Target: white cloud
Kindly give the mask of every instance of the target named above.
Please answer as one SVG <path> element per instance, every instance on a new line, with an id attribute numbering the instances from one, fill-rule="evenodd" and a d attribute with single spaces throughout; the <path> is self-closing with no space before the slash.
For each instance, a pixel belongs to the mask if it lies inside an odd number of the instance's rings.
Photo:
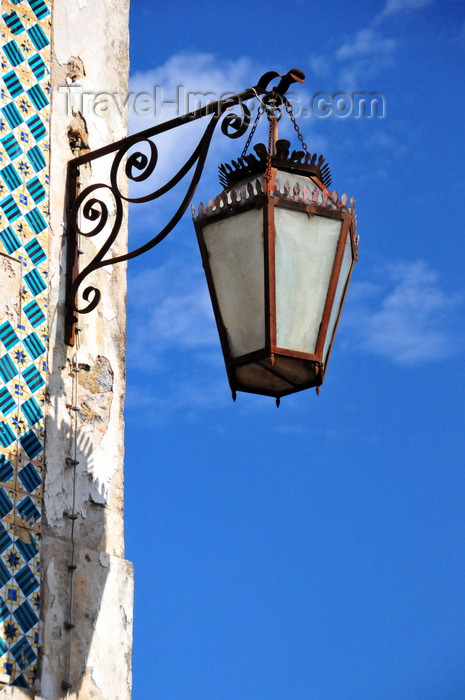
<path id="1" fill-rule="evenodd" d="M 174 373 L 162 392 L 159 385 L 150 380 L 145 383 L 138 382 L 136 386 L 128 385 L 126 397 L 126 423 L 136 422 L 139 426 L 142 419 L 146 425 L 162 426 L 171 422 L 182 411 L 182 420 L 187 423 L 199 421 L 205 410 L 215 411 L 225 406 L 232 401 L 225 371 L 220 373 L 205 372 L 201 377 L 187 373 L 181 378 Z"/>
<path id="2" fill-rule="evenodd" d="M 136 133 L 182 115 L 199 106 L 201 99 L 203 104 L 237 93 L 255 84 L 263 71 L 247 57 L 232 61 L 220 59 L 212 54 L 198 53 L 181 53 L 173 56 L 160 66 L 150 70 L 133 74 L 130 79 L 129 121 L 131 133 Z M 158 161 L 153 175 L 147 180 L 140 183 L 132 183 L 131 190 L 133 196 L 142 196 L 154 191 L 172 178 L 193 152 L 210 120 L 208 116 L 164 132 L 153 139 L 158 149 Z M 206 201 L 216 196 L 220 190 L 217 175 L 217 166 L 222 162 L 237 158 L 241 152 L 246 139 L 246 134 L 240 139 L 230 139 L 223 135 L 218 124 L 210 146 L 199 196 L 195 195 L 193 203 L 197 205 L 200 200 Z M 166 194 L 154 204 L 137 205 L 137 209 L 144 208 L 144 212 L 137 212 L 137 219 L 152 217 L 160 222 L 159 229 L 166 223 L 182 199 L 194 171 L 193 168 L 183 179 L 176 192 Z M 259 141 L 266 137 L 264 127 L 257 132 Z M 241 115 L 241 108 L 235 108 L 234 112 Z M 141 150 L 148 153 L 147 145 Z"/>
<path id="3" fill-rule="evenodd" d="M 146 425 L 166 425 L 181 411 L 185 421 L 197 421 L 202 412 L 227 405 L 231 398 L 222 356 L 221 347 L 199 253 L 196 249 L 195 236 L 192 224 L 186 222 L 176 240 L 157 249 L 154 258 L 157 267 L 148 267 L 139 271 L 129 270 L 127 364 L 130 377 L 126 402 L 127 420 L 140 420 L 141 414 Z M 182 240 L 184 232 L 190 237 L 185 244 Z"/>
<path id="4" fill-rule="evenodd" d="M 387 0 L 384 8 L 380 14 L 375 19 L 375 23 L 399 13 L 412 11 L 421 9 L 426 6 L 432 4 L 435 0 Z"/>
<path id="5" fill-rule="evenodd" d="M 129 308 L 131 331 L 128 335 L 128 362 L 135 367 L 156 370 L 165 365 L 166 355 L 181 351 L 195 353 L 197 358 L 201 353 L 208 355 L 208 351 L 219 343 L 210 300 L 199 257 L 196 265 L 189 265 L 189 254 L 185 265 L 170 261 L 155 269 L 149 269 L 137 274 L 129 273 Z"/>
<path id="6" fill-rule="evenodd" d="M 161 349 L 168 346 L 184 349 L 202 348 L 216 342 L 216 331 L 213 324 L 211 305 L 205 283 L 201 287 L 182 293 L 169 295 L 161 301 L 159 305 L 155 305 L 147 318 L 144 331 L 152 335 Z"/>
<path id="7" fill-rule="evenodd" d="M 220 59 L 215 55 L 203 53 L 180 53 L 171 57 L 162 65 L 152 70 L 136 73 L 130 77 L 131 100 L 129 114 L 130 132 L 135 133 L 187 113 L 203 104 L 238 93 L 256 84 L 266 69 L 250 59 L 244 57 L 233 61 Z M 156 169 L 165 175 L 174 173 L 190 154 L 207 125 L 210 118 L 206 117 L 164 133 L 156 139 L 159 150 L 159 162 Z M 222 134 L 218 125 L 209 151 L 208 162 L 218 163 L 239 157 L 251 127 L 241 139 L 230 139 Z M 300 85 L 291 86 L 289 95 L 295 103 L 296 112 L 310 104 L 310 96 Z M 263 117 L 251 147 L 258 141 L 266 142 L 268 134 L 266 119 Z M 283 119 L 280 125 L 280 135 L 287 137 L 293 134 L 292 123 Z M 259 104 L 257 100 L 252 99 L 248 103 L 254 119 Z M 242 110 L 238 107 L 232 111 L 240 116 Z M 141 102 L 144 92 L 146 103 Z"/>
<path id="8" fill-rule="evenodd" d="M 453 324 L 453 312 L 462 302 L 462 297 L 457 294 L 449 294 L 444 291 L 438 274 L 424 261 L 415 261 L 410 263 L 400 263 L 389 266 L 387 270 L 379 272 L 378 279 L 385 279 L 384 283 L 354 283 L 351 291 L 351 311 L 343 321 L 350 329 L 356 344 L 365 351 L 386 357 L 399 364 L 413 364 L 424 361 L 443 359 L 455 353 L 463 345 L 454 337 Z"/>
<path id="9" fill-rule="evenodd" d="M 384 69 L 392 63 L 394 53 L 397 45 L 394 39 L 384 36 L 376 30 L 371 28 L 363 28 L 347 39 L 347 41 L 338 48 L 334 55 L 336 63 L 334 70 L 337 74 L 339 83 L 338 87 L 347 91 L 367 90 L 367 80 L 372 79 Z"/>
<path id="10" fill-rule="evenodd" d="M 159 123 L 173 119 L 199 107 L 200 102 L 214 101 L 241 91 L 257 82 L 260 76 L 260 70 L 247 58 L 230 61 L 221 60 L 212 54 L 190 53 L 180 53 L 171 57 L 162 65 L 154 69 L 133 74 L 130 79 L 131 102 L 132 106 L 129 112 L 130 133 L 135 133 Z M 208 116 L 165 133 L 158 140 L 162 145 L 159 154 L 160 160 L 159 167 L 164 170 L 172 162 L 184 162 L 190 151 L 187 145 L 194 145 L 208 123 Z M 141 94 L 145 93 L 146 97 L 142 99 Z M 182 158 L 176 156 L 182 153 Z"/>
<path id="11" fill-rule="evenodd" d="M 137 382 L 129 383 L 126 404 L 128 420 L 132 419 L 132 409 L 137 408 L 139 416 L 143 412 L 145 422 L 149 424 L 165 424 L 181 409 L 185 420 L 196 420 L 201 409 L 212 409 L 231 400 L 217 331 L 199 256 L 194 263 L 191 250 L 185 249 L 182 262 L 172 259 L 165 261 L 157 268 L 129 274 L 129 292 L 127 351 L 128 371 L 138 377 Z"/>
<path id="12" fill-rule="evenodd" d="M 135 133 L 159 123 L 164 122 L 182 115 L 203 104 L 240 91 L 257 81 L 259 77 L 249 60 L 244 58 L 236 61 L 221 61 L 211 54 L 190 53 L 181 53 L 173 56 L 162 65 L 149 71 L 136 73 L 130 77 L 130 90 L 133 96 L 129 116 L 130 133 Z M 159 154 L 165 166 L 185 144 L 201 134 L 208 122 L 208 118 L 204 118 L 163 134 L 163 149 Z"/>
<path id="13" fill-rule="evenodd" d="M 347 37 L 344 43 L 335 50 L 329 51 L 326 56 L 312 55 L 309 59 L 309 64 L 312 74 L 317 77 L 319 84 L 323 79 L 328 87 L 325 91 L 332 90 L 350 92 L 377 91 L 376 86 L 369 85 L 367 81 L 372 80 L 391 64 L 398 44 L 394 38 L 384 36 L 377 30 L 370 27 L 366 27 Z"/>
<path id="14" fill-rule="evenodd" d="M 368 26 L 361 29 L 350 37 L 331 55 L 324 59 L 316 56 L 310 57 L 310 66 L 317 75 L 329 78 L 330 75 L 337 75 L 339 84 L 337 89 L 351 90 L 366 89 L 366 80 L 373 77 L 392 63 L 393 57 L 398 44 L 394 38 L 383 35 L 376 27 L 382 23 L 385 19 L 390 18 L 400 13 L 420 10 L 435 1 L 433 0 L 386 0 L 385 6 L 381 12 L 374 16 Z M 331 64 L 335 61 L 336 65 Z M 361 85 L 362 80 L 365 84 Z"/>
<path id="15" fill-rule="evenodd" d="M 371 28 L 364 28 L 359 31 L 336 51 L 336 58 L 339 60 L 356 59 L 362 57 L 372 56 L 391 53 L 396 48 L 396 43 L 394 39 L 382 37 L 377 31 Z"/>

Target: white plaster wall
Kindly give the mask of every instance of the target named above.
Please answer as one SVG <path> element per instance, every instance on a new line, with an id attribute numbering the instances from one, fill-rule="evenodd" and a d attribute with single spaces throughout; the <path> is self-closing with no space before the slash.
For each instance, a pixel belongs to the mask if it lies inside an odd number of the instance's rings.
<path id="1" fill-rule="evenodd" d="M 63 214 L 67 160 L 72 157 L 68 132 L 81 135 L 82 144 L 92 150 L 126 136 L 126 118 L 117 112 L 103 117 L 89 111 L 84 115 L 69 113 L 65 86 L 70 83 L 88 93 L 123 93 L 127 90 L 128 70 L 128 0 L 55 0 L 53 5 L 52 40 L 51 196 L 49 402 L 46 426 L 46 466 L 42 555 L 43 577 L 42 587 L 43 607 L 42 656 L 40 675 L 35 693 L 8 690 L 11 698 L 32 697 L 54 700 L 61 697 L 110 700 L 125 700 L 131 697 L 131 666 L 133 567 L 124 558 L 123 505 L 123 426 L 126 279 L 124 265 L 103 271 L 94 278 L 102 292 L 103 302 L 99 309 L 80 319 L 79 345 L 69 350 L 63 342 L 65 224 Z M 64 626 L 70 615 L 70 601 L 71 521 L 67 516 L 73 505 L 73 470 L 66 466 L 65 458 L 73 455 L 75 441 L 77 445 L 75 507 L 75 559 L 77 566 L 74 576 L 73 621 L 77 627 L 70 631 Z M 78 374 L 77 433 L 73 428 L 71 363 L 74 359 L 87 367 Z M 96 165 L 82 173 L 85 183 L 100 181 L 104 172 Z M 126 229 L 124 225 L 118 245 L 119 253 L 126 247 Z M 62 680 L 73 684 L 68 691 L 62 690 Z"/>

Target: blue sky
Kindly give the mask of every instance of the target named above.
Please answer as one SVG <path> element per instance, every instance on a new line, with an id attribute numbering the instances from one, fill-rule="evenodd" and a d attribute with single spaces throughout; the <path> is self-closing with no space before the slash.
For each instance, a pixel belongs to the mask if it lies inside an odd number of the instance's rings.
<path id="1" fill-rule="evenodd" d="M 298 122 L 311 151 L 323 152 L 331 166 L 334 188 L 357 198 L 360 255 L 320 398 L 311 390 L 282 400 L 279 410 L 272 399 L 242 394 L 232 403 L 189 213 L 161 246 L 129 265 L 128 386 L 126 406 L 126 555 L 135 564 L 134 700 L 462 700 L 465 696 L 465 607 L 463 603 L 465 560 L 464 367 L 465 249 L 462 212 L 464 147 L 465 4 L 459 0 L 396 0 L 350 3 L 259 2 L 242 5 L 131 0 L 131 90 L 135 93 L 163 90 L 163 101 L 175 99 L 177 86 L 191 92 L 232 93 L 254 84 L 264 71 L 300 68 L 307 76 L 305 85 L 296 89 L 303 108 L 318 93 L 377 92 L 385 98 L 384 118 L 302 116 Z M 131 245 L 142 243 L 160 230 L 175 207 L 176 193 L 157 205 L 137 205 L 131 212 Z M 232 142 L 217 132 L 195 202 L 218 195 L 217 164 L 240 154 L 245 140 Z M 194 134 L 187 130 L 159 141 L 161 182 L 188 154 Z M 131 115 L 131 128 L 138 131 L 176 112 L 166 104 L 162 114 Z"/>

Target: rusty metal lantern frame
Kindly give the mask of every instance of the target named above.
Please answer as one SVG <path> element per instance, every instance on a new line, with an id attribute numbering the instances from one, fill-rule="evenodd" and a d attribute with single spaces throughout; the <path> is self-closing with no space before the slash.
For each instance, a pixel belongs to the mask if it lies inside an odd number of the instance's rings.
<path id="1" fill-rule="evenodd" d="M 323 156 L 311 155 L 293 115 L 292 107 L 285 96 L 268 95 L 263 101 L 263 112 L 268 116 L 269 128 L 268 145 L 259 143 L 254 146 L 256 155 L 246 153 L 251 140 L 250 135 L 240 159 L 229 164 L 222 164 L 219 169 L 223 192 L 206 206 L 201 202 L 197 211 L 192 208 L 194 222 L 221 343 L 227 373 L 234 401 L 237 391 L 273 396 L 279 406 L 281 397 L 313 387 L 319 392 L 324 379 L 333 342 L 355 261 L 358 257 L 358 237 L 356 233 L 355 200 L 328 190 L 331 183 L 330 169 Z M 275 222 L 278 210 L 303 213 L 305 218 L 329 219 L 341 223 L 327 287 L 314 350 L 300 349 L 291 343 L 286 346 L 279 342 L 277 304 L 278 289 L 277 278 L 277 239 Z M 258 226 L 263 237 L 264 317 L 264 331 L 261 343 L 251 351 L 233 351 L 231 335 L 222 308 L 225 304 L 225 297 L 220 303 L 212 265 L 212 254 L 208 248 L 205 230 L 233 217 L 236 226 L 241 227 L 238 217 L 254 210 L 259 212 L 262 224 Z M 278 122 L 286 108 L 303 147 L 301 151 L 290 151 L 290 141 L 278 138 Z M 343 262 L 349 261 L 347 273 L 342 275 Z M 219 229 L 211 240 L 220 235 Z"/>
<path id="2" fill-rule="evenodd" d="M 234 401 L 237 391 L 273 396 L 279 406 L 280 398 L 309 388 L 316 388 L 318 395 L 324 379 L 343 304 L 352 273 L 354 263 L 358 258 L 358 238 L 356 231 L 355 202 L 343 195 L 340 201 L 336 192 L 330 193 L 323 181 L 330 182 L 329 168 L 322 176 L 319 163 L 301 163 L 302 152 L 294 152 L 289 156 L 289 140 L 277 140 L 275 151 L 270 157 L 263 144 L 258 144 L 257 153 L 261 158 L 251 158 L 246 167 L 226 170 L 224 165 L 220 166 L 220 171 L 229 185 L 220 196 L 206 206 L 201 203 L 196 213 L 193 207 L 193 216 L 199 245 L 223 352 L 224 361 Z M 276 231 L 275 226 L 275 213 L 277 209 L 304 212 L 308 217 L 321 216 L 340 221 L 341 226 L 316 345 L 314 352 L 305 352 L 280 346 L 277 339 Z M 203 232 L 203 226 L 252 210 L 259 210 L 263 218 L 264 252 L 264 302 L 265 330 L 263 347 L 256 351 L 236 356 L 232 354 L 228 330 L 222 314 Z M 264 374 L 273 375 L 281 380 L 282 387 L 253 388 L 253 381 L 241 381 L 237 371 L 256 366 Z M 350 247 L 351 264 L 349 273 L 343 287 L 340 306 L 332 328 L 330 326 L 346 245 Z M 279 181 L 279 176 L 287 173 L 308 176 L 312 173 L 314 182 L 318 182 L 321 188 L 303 189 L 297 184 L 290 188 L 287 181 Z M 307 379 L 293 379 L 284 368 L 290 361 L 299 369 L 306 368 Z M 242 185 L 239 191 L 233 189 L 233 182 L 242 182 L 248 174 L 247 186 Z"/>
<path id="3" fill-rule="evenodd" d="M 139 256 L 158 245 L 175 227 L 191 203 L 202 173 L 215 128 L 220 122 L 222 133 L 230 138 L 238 138 L 245 134 L 252 121 L 251 112 L 246 102 L 254 98 L 260 102 L 272 94 L 283 96 L 294 82 L 304 83 L 304 72 L 294 68 L 284 75 L 274 71 L 267 72 L 259 80 L 257 84 L 235 95 L 210 103 L 199 109 L 122 139 L 102 148 L 77 156 L 69 161 L 67 174 L 66 229 L 67 240 L 65 322 L 65 343 L 74 346 L 79 314 L 88 314 L 96 308 L 101 298 L 101 291 L 91 284 L 81 290 L 81 286 L 89 275 L 99 269 L 129 260 Z M 191 170 L 193 172 L 185 194 L 174 215 L 158 234 L 142 246 L 121 255 L 111 255 L 113 245 L 117 239 L 124 219 L 124 203 L 144 203 L 158 199 L 175 187 Z M 200 140 L 191 155 L 172 178 L 162 186 L 142 197 L 128 196 L 119 185 L 122 171 L 127 181 L 142 182 L 148 179 L 155 170 L 158 159 L 158 151 L 154 138 L 199 119 L 211 116 Z M 92 184 L 82 188 L 81 169 L 105 157 L 113 158 L 110 168 L 108 182 Z M 79 269 L 80 246 L 84 238 L 92 238 L 110 229 L 107 238 L 93 257 L 83 268 Z M 237 114 L 230 110 L 238 106 L 242 113 Z M 149 155 L 141 150 L 143 144 L 148 147 Z M 270 83 L 279 79 L 275 87 L 269 87 Z M 77 301 L 80 294 L 85 303 Z M 108 196 L 112 202 L 112 207 L 108 203 Z M 90 226 L 90 231 L 83 225 Z"/>
<path id="4" fill-rule="evenodd" d="M 233 398 L 240 391 L 274 396 L 278 406 L 281 397 L 314 386 L 318 393 L 323 380 L 358 248 L 354 200 L 330 191 L 331 175 L 324 157 L 309 153 L 285 95 L 292 83 L 304 83 L 305 74 L 294 68 L 284 75 L 271 71 L 263 75 L 256 85 L 228 98 L 216 101 L 194 111 L 70 160 L 67 175 L 67 269 L 65 322 L 65 343 L 75 345 L 78 314 L 88 314 L 96 308 L 101 298 L 101 291 L 91 284 L 81 287 L 89 276 L 96 270 L 137 257 L 158 245 L 175 227 L 191 203 L 202 173 L 215 128 L 220 123 L 223 135 L 235 139 L 245 134 L 253 121 L 246 101 L 257 99 L 260 107 L 241 156 L 234 162 L 220 166 L 220 183 L 225 187 L 220 196 L 192 212 Z M 317 317 L 317 336 L 314 348 L 286 347 L 278 342 L 277 331 L 276 234 L 275 217 L 278 210 L 302 214 L 310 219 L 338 222 L 340 228 L 326 288 L 322 287 L 322 315 Z M 262 219 L 263 253 L 260 258 L 264 265 L 264 342 L 251 352 L 233 353 L 214 282 L 203 230 L 211 224 L 251 210 L 258 210 Z M 157 200 L 178 185 L 190 173 L 190 178 L 180 204 L 168 223 L 147 243 L 121 255 L 113 247 L 123 224 L 125 203 L 143 203 Z M 205 117 L 210 117 L 202 136 L 190 156 L 173 177 L 150 193 L 139 197 L 129 196 L 126 191 L 128 182 L 144 182 L 154 173 L 159 158 L 155 139 L 164 133 Z M 289 152 L 290 143 L 277 137 L 277 124 L 285 108 L 288 113 L 304 150 Z M 107 181 L 84 186 L 81 170 L 103 158 L 107 158 Z M 259 144 L 254 146 L 256 154 L 246 153 L 263 112 L 269 118 L 269 145 Z M 100 247 L 79 269 L 81 248 L 84 239 L 98 236 Z M 278 181 L 282 174 L 294 177 L 293 183 Z M 255 371 L 264 377 L 263 383 L 252 376 Z M 231 110 L 239 106 L 241 115 Z M 80 295 L 85 304 L 77 302 Z M 278 78 L 278 84 L 269 87 Z M 119 185 L 124 176 L 124 186 Z"/>

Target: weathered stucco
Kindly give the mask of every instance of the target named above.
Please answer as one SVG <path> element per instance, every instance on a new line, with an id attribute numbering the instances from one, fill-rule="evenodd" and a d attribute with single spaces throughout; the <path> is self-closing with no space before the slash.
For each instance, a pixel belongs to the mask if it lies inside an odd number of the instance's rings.
<path id="1" fill-rule="evenodd" d="M 0 318 L 5 318 L 14 324 L 17 324 L 20 318 L 20 312 L 21 300 L 20 295 L 22 279 L 20 262 L 4 254 L 0 254 Z"/>
<path id="2" fill-rule="evenodd" d="M 80 139 L 81 149 L 94 149 L 123 137 L 126 132 L 126 119 L 116 113 L 107 118 L 93 114 L 81 115 L 77 109 L 70 114 L 68 97 L 63 88 L 80 86 L 87 93 L 126 91 L 128 75 L 128 0 L 102 0 L 88 4 L 83 0 L 55 0 L 52 25 L 51 228 L 50 307 L 51 311 L 49 405 L 46 427 L 46 468 L 42 554 L 43 568 L 43 652 L 38 697 L 49 700 L 61 697 L 125 700 L 131 696 L 132 603 L 133 577 L 131 564 L 124 560 L 123 505 L 123 406 L 125 382 L 125 317 L 126 295 L 125 269 L 122 265 L 95 275 L 93 279 L 102 291 L 104 305 L 89 315 L 80 316 L 78 342 L 73 349 L 63 345 L 64 277 L 64 239 L 63 211 L 66 164 Z M 72 560 L 71 530 L 73 521 L 67 516 L 73 512 L 78 515 L 74 523 L 75 561 L 71 617 L 75 627 L 69 631 L 71 582 L 68 566 Z M 103 175 L 97 167 L 83 169 L 82 183 L 98 182 Z M 65 457 L 74 457 L 75 444 L 77 459 L 73 508 L 73 467 L 66 464 Z M 125 226 L 117 245 L 122 251 L 126 244 Z M 62 689 L 62 681 L 72 684 L 67 696 Z M 73 401 L 73 382 L 77 381 L 77 400 Z"/>
<path id="3" fill-rule="evenodd" d="M 125 120 L 117 115 L 106 118 L 94 115 L 69 114 L 66 93 L 55 88 L 80 85 L 87 93 L 118 92 L 127 89 L 128 67 L 128 4 L 126 0 L 92 3 L 56 0 L 53 13 L 52 86 L 55 90 L 52 109 L 51 168 L 51 206 L 52 260 L 55 266 L 50 275 L 51 308 L 57 308 L 52 320 L 51 345 L 50 407 L 46 427 L 46 476 L 44 502 L 45 522 L 43 527 L 44 601 L 43 655 L 40 697 L 50 699 L 60 697 L 62 681 L 70 681 L 69 697 L 123 700 L 131 696 L 130 666 L 132 634 L 132 567 L 124 558 L 123 519 L 123 425 L 126 271 L 121 266 L 93 277 L 105 300 L 105 306 L 79 319 L 78 343 L 70 350 L 63 345 L 63 209 L 66 163 L 78 137 L 83 147 L 94 149 L 123 137 L 126 131 Z M 77 457 L 74 512 L 79 516 L 74 522 L 75 560 L 72 618 L 75 628 L 68 631 L 65 622 L 70 619 L 70 603 L 71 521 L 65 514 L 73 511 L 73 468 L 66 465 L 65 457 L 74 455 L 74 440 Z M 84 183 L 99 181 L 98 165 L 82 173 Z M 77 416 L 73 412 L 73 378 L 77 378 Z M 126 243 L 124 228 L 118 246 L 123 249 Z"/>

